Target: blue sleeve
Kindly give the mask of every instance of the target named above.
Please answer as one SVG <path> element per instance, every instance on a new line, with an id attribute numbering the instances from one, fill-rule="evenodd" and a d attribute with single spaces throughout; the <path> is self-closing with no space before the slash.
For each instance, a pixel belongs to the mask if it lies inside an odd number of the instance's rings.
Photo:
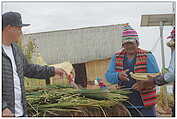
<path id="1" fill-rule="evenodd" d="M 106 73 L 105 72 L 105 77 L 108 82 L 112 84 L 117 84 L 119 80 L 118 81 L 118 77 L 119 73 L 115 71 L 116 64 L 114 63 L 116 62 L 115 59 L 115 55 L 113 55 L 110 62 L 109 67 Z"/>
<path id="2" fill-rule="evenodd" d="M 156 61 L 154 56 L 150 53 L 147 55 L 147 73 L 158 73 L 159 71 L 158 65 Z"/>

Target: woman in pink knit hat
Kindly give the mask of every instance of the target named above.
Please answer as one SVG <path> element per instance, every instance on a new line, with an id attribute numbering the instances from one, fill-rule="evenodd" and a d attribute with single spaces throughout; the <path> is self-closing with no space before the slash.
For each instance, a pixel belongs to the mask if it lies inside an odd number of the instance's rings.
<path id="1" fill-rule="evenodd" d="M 109 83 L 113 84 L 117 84 L 121 87 L 124 88 L 129 89 L 133 92 L 132 93 L 128 95 L 129 99 L 128 102 L 123 103 L 131 113 L 131 116 L 136 117 L 142 116 L 143 117 L 154 117 L 156 116 L 155 111 L 155 105 L 157 102 L 156 91 L 155 86 L 145 87 L 138 86 L 138 87 L 135 85 L 137 81 L 131 77 L 129 73 L 131 72 L 144 73 L 155 73 L 159 72 L 159 69 L 155 59 L 151 52 L 138 48 L 139 44 L 139 40 L 137 32 L 130 26 L 130 25 L 126 24 L 122 26 L 123 30 L 122 35 L 122 50 L 115 53 L 112 57 L 110 62 L 109 67 L 105 75 L 106 78 Z"/>

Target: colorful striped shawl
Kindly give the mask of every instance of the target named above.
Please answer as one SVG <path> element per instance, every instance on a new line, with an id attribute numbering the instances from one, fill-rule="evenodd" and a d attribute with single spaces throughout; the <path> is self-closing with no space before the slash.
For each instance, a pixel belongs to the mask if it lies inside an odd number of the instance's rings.
<path id="1" fill-rule="evenodd" d="M 139 48 L 138 48 L 136 56 L 136 62 L 134 68 L 134 72 L 139 73 L 146 73 L 147 71 L 147 55 L 149 52 L 145 50 L 143 50 Z M 151 106 L 156 104 L 157 103 L 157 99 L 156 90 L 155 88 L 146 89 L 148 88 L 144 89 L 141 91 L 141 95 L 143 102 L 144 106 Z M 121 50 L 123 51 L 116 53 L 116 72 L 122 72 L 123 70 L 123 66 L 124 56 L 126 55 L 126 51 L 125 50 Z"/>

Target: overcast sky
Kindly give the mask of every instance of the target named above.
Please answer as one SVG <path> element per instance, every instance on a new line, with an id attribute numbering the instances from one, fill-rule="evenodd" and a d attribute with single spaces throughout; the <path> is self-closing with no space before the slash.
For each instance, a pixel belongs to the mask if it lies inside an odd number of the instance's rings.
<path id="1" fill-rule="evenodd" d="M 140 40 L 140 47 L 148 50 L 152 49 L 155 43 L 160 37 L 159 31 L 159 27 L 140 27 L 141 19 L 141 15 L 146 14 L 161 14 L 172 13 L 172 1 L 166 2 L 154 2 L 149 2 L 2 2 L 2 12 L 12 11 L 16 11 L 22 13 L 22 18 L 24 23 L 29 23 L 32 25 L 26 28 L 23 28 L 24 33 L 29 33 L 49 31 L 68 29 L 87 27 L 94 26 L 99 26 L 117 24 L 128 23 L 138 32 Z M 157 60 L 160 67 L 161 67 L 160 40 L 154 50 L 153 48 L 153 53 Z M 170 58 L 170 50 L 165 44 L 165 52 L 166 66 L 168 66 Z M 164 27 L 164 42 L 167 42 L 166 38 L 170 33 L 172 26 L 167 26 L 169 27 Z"/>

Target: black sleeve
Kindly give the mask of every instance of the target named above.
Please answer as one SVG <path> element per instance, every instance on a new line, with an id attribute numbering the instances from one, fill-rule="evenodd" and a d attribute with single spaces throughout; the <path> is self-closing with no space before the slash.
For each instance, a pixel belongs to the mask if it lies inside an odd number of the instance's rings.
<path id="1" fill-rule="evenodd" d="M 17 49 L 18 47 L 18 52 L 22 55 L 20 55 L 22 58 L 23 62 L 23 66 L 24 76 L 31 78 L 45 79 L 49 79 L 50 77 L 55 75 L 55 69 L 54 67 L 50 67 L 46 65 L 47 66 L 42 66 L 37 64 L 33 64 L 29 63 L 25 56 L 24 55 L 22 51 L 18 46 Z"/>
<path id="2" fill-rule="evenodd" d="M 32 78 L 45 79 L 49 79 L 50 77 L 55 75 L 55 73 L 54 69 L 55 71 L 54 67 L 44 66 L 43 66 L 36 64 L 29 64 L 27 60 L 23 54 L 24 58 L 24 67 L 23 65 L 24 71 L 24 76 Z"/>

